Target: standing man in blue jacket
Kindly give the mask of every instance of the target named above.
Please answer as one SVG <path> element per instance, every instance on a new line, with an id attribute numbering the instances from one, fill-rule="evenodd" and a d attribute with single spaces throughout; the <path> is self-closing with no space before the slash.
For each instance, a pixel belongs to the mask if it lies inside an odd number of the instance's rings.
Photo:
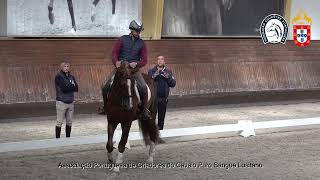
<path id="1" fill-rule="evenodd" d="M 157 86 L 157 90 L 158 108 L 158 126 L 159 130 L 163 130 L 164 125 L 164 121 L 167 107 L 168 99 L 170 88 L 171 88 L 175 87 L 176 83 L 176 82 L 172 74 L 171 69 L 170 71 L 165 63 L 165 57 L 163 56 L 158 56 L 157 59 L 157 65 L 153 68 L 149 70 L 148 75 L 156 82 Z"/>
<path id="2" fill-rule="evenodd" d="M 78 85 L 74 77 L 70 73 L 69 68 L 70 70 L 70 65 L 68 62 L 65 62 L 61 63 L 61 71 L 57 74 L 55 78 L 56 98 L 57 123 L 55 128 L 56 138 L 60 138 L 61 129 L 62 123 L 63 125 L 63 120 L 66 120 L 66 127 L 65 131 L 66 133 L 66 137 L 70 137 L 72 124 L 72 120 L 74 111 L 74 92 L 78 92 Z"/>

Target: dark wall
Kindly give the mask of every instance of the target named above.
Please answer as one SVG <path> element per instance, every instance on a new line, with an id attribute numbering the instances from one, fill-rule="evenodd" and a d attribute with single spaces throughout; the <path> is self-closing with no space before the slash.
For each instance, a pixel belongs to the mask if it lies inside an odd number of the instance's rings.
<path id="1" fill-rule="evenodd" d="M 190 95 L 235 92 L 300 89 L 311 89 L 320 87 L 320 41 L 314 41 L 306 48 L 296 47 L 292 41 L 287 41 L 286 45 L 264 45 L 260 39 L 205 39 L 201 40 L 174 40 L 146 41 L 149 51 L 149 63 L 144 71 L 153 66 L 157 55 L 161 54 L 166 56 L 168 65 L 172 70 L 177 81 L 177 86 L 171 91 L 171 95 Z M 54 81 L 54 76 L 58 72 L 59 64 L 65 57 L 71 61 L 72 72 L 79 81 L 80 90 L 76 97 L 80 102 L 101 101 L 100 87 L 110 73 L 113 67 L 111 63 L 111 51 L 114 40 L 93 40 L 0 40 L 0 104 L 24 102 L 46 102 L 55 100 Z"/>
<path id="2" fill-rule="evenodd" d="M 0 37 L 2 36 L 6 36 L 7 34 L 7 0 L 0 0 Z"/>
<path id="3" fill-rule="evenodd" d="M 284 9 L 284 0 L 165 0 L 164 7 L 164 11 L 162 35 L 165 37 L 186 36 L 260 36 L 259 29 L 261 23 L 266 16 L 270 14 L 278 14 L 283 15 Z"/>
<path id="4" fill-rule="evenodd" d="M 224 9 L 223 14 L 223 18 L 222 23 L 223 27 L 222 30 L 224 35 L 228 35 L 232 36 L 233 35 L 237 36 L 246 35 L 252 35 L 261 36 L 259 31 L 262 20 L 269 14 L 279 14 L 283 16 L 284 8 L 284 4 L 285 0 L 234 0 L 230 8 L 231 9 Z"/>

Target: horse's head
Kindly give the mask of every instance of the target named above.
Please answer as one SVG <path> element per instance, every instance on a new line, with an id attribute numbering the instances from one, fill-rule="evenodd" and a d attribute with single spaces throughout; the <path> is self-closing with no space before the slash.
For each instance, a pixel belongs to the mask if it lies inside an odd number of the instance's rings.
<path id="1" fill-rule="evenodd" d="M 116 69 L 116 71 L 122 80 L 123 79 L 127 79 L 131 78 L 132 73 L 132 69 L 130 67 L 128 62 L 126 61 L 121 61 L 121 63 L 120 67 Z"/>
<path id="2" fill-rule="evenodd" d="M 275 23 L 272 23 L 271 26 L 269 26 L 266 30 L 266 32 L 269 34 L 266 36 L 270 37 L 274 37 L 275 35 L 277 39 L 281 37 L 282 37 L 283 32 L 282 31 L 280 26 Z"/>
<path id="3" fill-rule="evenodd" d="M 275 23 L 273 23 L 266 29 L 266 33 L 267 32 L 275 31 L 276 26 Z"/>
<path id="4" fill-rule="evenodd" d="M 128 110 L 132 108 L 133 106 L 132 102 L 132 98 L 134 93 L 134 82 L 132 76 L 132 69 L 127 61 L 122 61 L 120 67 L 116 69 L 116 75 L 115 73 L 114 83 L 118 85 L 115 86 L 118 95 L 119 95 L 121 100 L 121 104 L 124 108 Z"/>

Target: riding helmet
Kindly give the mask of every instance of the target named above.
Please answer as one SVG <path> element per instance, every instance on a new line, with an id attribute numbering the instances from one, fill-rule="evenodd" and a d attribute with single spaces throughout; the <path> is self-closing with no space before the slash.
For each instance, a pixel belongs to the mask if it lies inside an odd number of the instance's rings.
<path id="1" fill-rule="evenodd" d="M 129 29 L 138 31 L 139 32 L 144 30 L 143 25 L 143 24 L 134 20 L 130 22 Z"/>

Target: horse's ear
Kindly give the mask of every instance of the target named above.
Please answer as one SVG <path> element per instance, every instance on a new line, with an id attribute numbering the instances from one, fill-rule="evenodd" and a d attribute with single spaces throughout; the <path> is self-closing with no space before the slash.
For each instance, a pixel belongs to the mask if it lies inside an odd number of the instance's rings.
<path id="1" fill-rule="evenodd" d="M 126 65 L 125 64 L 126 61 L 121 61 L 120 66 Z"/>

